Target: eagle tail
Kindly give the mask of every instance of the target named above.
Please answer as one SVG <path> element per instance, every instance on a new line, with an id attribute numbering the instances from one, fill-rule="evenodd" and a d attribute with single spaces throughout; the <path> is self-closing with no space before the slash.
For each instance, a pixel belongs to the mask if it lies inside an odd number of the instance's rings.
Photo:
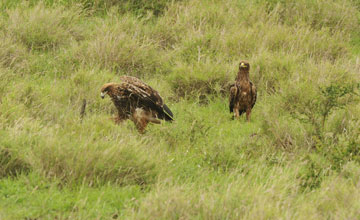
<path id="1" fill-rule="evenodd" d="M 167 121 L 171 121 L 175 120 L 173 118 L 173 114 L 169 108 L 165 103 L 163 106 L 163 111 L 165 116 L 165 120 Z"/>

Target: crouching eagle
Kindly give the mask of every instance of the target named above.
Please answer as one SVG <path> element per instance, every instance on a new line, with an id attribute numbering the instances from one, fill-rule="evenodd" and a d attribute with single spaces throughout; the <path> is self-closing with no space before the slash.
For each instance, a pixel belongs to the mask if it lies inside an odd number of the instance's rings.
<path id="1" fill-rule="evenodd" d="M 257 96 L 257 92 L 256 88 L 253 83 L 249 79 L 249 72 L 250 66 L 247 61 L 241 61 L 239 67 L 239 71 L 234 84 L 231 85 L 230 90 L 229 106 L 230 110 L 234 114 L 234 118 L 237 118 L 246 111 L 246 117 L 247 121 L 251 121 L 250 120 L 251 111 L 255 104 Z"/>
<path id="2" fill-rule="evenodd" d="M 104 98 L 106 94 L 110 96 L 118 112 L 117 117 L 114 118 L 115 122 L 119 123 L 124 120 L 129 119 L 133 121 L 140 133 L 143 133 L 146 127 L 149 122 L 160 124 L 159 118 L 168 121 L 173 121 L 173 114 L 169 108 L 164 103 L 158 92 L 137 78 L 129 76 L 120 77 L 121 83 L 107 83 L 102 86 L 101 91 L 101 98 Z"/>

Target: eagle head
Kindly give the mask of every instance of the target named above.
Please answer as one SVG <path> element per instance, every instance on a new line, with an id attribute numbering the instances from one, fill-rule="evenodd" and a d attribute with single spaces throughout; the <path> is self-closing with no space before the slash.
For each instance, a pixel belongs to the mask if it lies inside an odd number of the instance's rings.
<path id="1" fill-rule="evenodd" d="M 115 83 L 107 83 L 103 85 L 101 89 L 101 98 L 103 99 L 108 92 L 111 91 L 111 90 L 113 87 Z"/>
<path id="2" fill-rule="evenodd" d="M 240 61 L 239 68 L 241 70 L 247 70 L 247 72 L 250 68 L 250 65 L 248 61 Z"/>

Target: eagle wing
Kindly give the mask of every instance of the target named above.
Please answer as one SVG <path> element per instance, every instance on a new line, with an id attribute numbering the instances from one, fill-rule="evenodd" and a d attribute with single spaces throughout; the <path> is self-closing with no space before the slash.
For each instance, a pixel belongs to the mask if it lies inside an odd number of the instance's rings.
<path id="1" fill-rule="evenodd" d="M 146 87 L 150 87 L 151 89 L 151 87 L 142 82 L 140 79 L 136 78 L 137 77 L 123 75 L 123 76 L 120 77 L 120 80 L 127 83 L 131 84 Z"/>
<path id="2" fill-rule="evenodd" d="M 253 108 L 256 102 L 257 96 L 257 90 L 255 85 L 250 81 L 251 91 L 252 101 L 251 106 L 252 104 L 251 108 Z"/>
<path id="3" fill-rule="evenodd" d="M 238 87 L 236 83 L 235 83 L 231 85 L 230 86 L 230 91 L 229 104 L 230 112 L 233 112 L 233 109 L 235 104 L 238 91 Z"/>
<path id="4" fill-rule="evenodd" d="M 127 76 L 123 76 L 119 78 L 123 81 L 124 88 L 125 87 L 130 92 L 130 96 L 136 96 L 140 102 L 154 110 L 155 110 L 159 113 L 159 117 L 161 118 L 165 118 L 165 120 L 173 120 L 173 114 L 166 104 L 164 104 L 162 99 L 158 92 L 148 85 L 143 82 L 139 79 L 135 77 Z"/>

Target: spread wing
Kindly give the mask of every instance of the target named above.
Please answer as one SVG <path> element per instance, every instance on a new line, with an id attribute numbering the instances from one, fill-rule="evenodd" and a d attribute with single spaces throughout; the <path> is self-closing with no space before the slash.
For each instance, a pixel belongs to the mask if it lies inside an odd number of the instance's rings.
<path id="1" fill-rule="evenodd" d="M 162 99 L 158 92 L 148 85 L 143 82 L 139 79 L 135 77 L 127 76 L 123 76 L 119 78 L 123 81 L 122 82 L 123 86 L 130 92 L 130 96 L 136 96 L 139 101 L 140 102 L 150 108 L 157 111 L 159 113 L 159 117 L 164 119 L 167 120 L 173 120 L 173 114 L 169 108 L 164 104 Z"/>
<path id="2" fill-rule="evenodd" d="M 257 96 L 257 90 L 255 85 L 250 81 L 251 89 L 252 103 L 251 102 L 252 107 L 250 108 L 253 108 L 256 102 Z"/>
<path id="3" fill-rule="evenodd" d="M 233 109 L 235 104 L 238 91 L 238 89 L 236 83 L 232 84 L 230 87 L 230 91 L 229 104 L 230 112 L 233 112 Z"/>

